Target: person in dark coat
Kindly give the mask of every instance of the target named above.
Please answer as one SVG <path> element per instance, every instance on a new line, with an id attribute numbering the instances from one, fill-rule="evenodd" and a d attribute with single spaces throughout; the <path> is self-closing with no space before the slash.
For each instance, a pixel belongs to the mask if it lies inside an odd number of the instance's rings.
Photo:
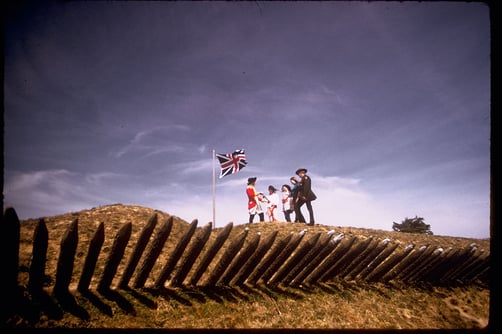
<path id="1" fill-rule="evenodd" d="M 312 226 L 315 224 L 312 203 L 317 197 L 311 188 L 311 178 L 307 174 L 307 168 L 299 168 L 296 172 L 300 179 L 297 197 L 295 205 L 295 214 L 298 221 L 306 224 Z M 301 207 L 306 204 L 309 215 L 309 223 L 307 224 L 305 219 L 301 211 Z"/>

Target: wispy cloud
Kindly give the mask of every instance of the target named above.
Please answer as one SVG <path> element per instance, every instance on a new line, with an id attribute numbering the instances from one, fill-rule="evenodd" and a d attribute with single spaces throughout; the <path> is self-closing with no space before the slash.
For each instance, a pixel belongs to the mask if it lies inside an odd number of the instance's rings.
<path id="1" fill-rule="evenodd" d="M 21 219 L 51 215 L 80 210 L 98 205 L 119 202 L 124 198 L 114 198 L 115 191 L 127 194 L 126 189 L 116 189 L 116 184 L 131 184 L 131 178 L 126 175 L 108 172 L 93 174 L 83 174 L 62 170 L 44 170 L 46 171 L 23 172 L 8 172 L 7 182 L 5 183 L 4 192 L 6 199 L 5 205 L 15 207 Z M 109 190 L 115 188 L 113 192 Z"/>
<path id="2" fill-rule="evenodd" d="M 49 186 L 55 190 L 65 190 L 67 183 L 64 181 L 75 175 L 75 174 L 65 170 L 47 170 L 45 171 L 37 171 L 30 173 L 15 173 L 12 177 L 7 179 L 5 186 L 5 193 L 9 195 L 19 192 L 45 186 Z"/>
<path id="3" fill-rule="evenodd" d="M 162 153 L 175 152 L 180 152 L 184 150 L 183 146 L 176 143 L 176 137 L 179 132 L 186 132 L 190 130 L 189 126 L 176 124 L 175 125 L 155 127 L 141 131 L 135 134 L 128 144 L 118 149 L 113 155 L 115 158 L 119 158 L 128 153 L 140 151 L 144 152 L 142 158 Z"/>

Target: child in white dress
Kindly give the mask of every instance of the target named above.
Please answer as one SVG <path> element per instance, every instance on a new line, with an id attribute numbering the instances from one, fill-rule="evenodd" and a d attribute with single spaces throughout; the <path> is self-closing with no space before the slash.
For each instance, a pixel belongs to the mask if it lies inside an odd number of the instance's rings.
<path id="1" fill-rule="evenodd" d="M 268 198 L 267 207 L 267 214 L 270 222 L 278 221 L 277 216 L 277 210 L 280 201 L 277 193 L 277 189 L 273 186 L 271 184 L 268 188 L 269 194 L 267 197 Z"/>

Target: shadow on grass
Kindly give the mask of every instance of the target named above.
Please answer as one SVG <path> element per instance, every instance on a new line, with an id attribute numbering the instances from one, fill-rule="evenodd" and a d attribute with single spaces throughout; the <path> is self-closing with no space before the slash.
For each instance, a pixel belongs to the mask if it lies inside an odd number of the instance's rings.
<path id="1" fill-rule="evenodd" d="M 132 304 L 117 291 L 108 288 L 106 289 L 97 290 L 103 297 L 111 301 L 114 301 L 125 313 L 133 315 L 136 315 L 136 312 Z"/>
<path id="2" fill-rule="evenodd" d="M 130 295 L 140 302 L 142 304 L 151 309 L 156 309 L 158 305 L 155 301 L 151 299 L 146 295 L 141 293 L 137 290 L 133 289 L 129 287 L 123 287 L 122 290 Z"/>
<path id="3" fill-rule="evenodd" d="M 176 301 L 184 305 L 188 306 L 192 306 L 192 302 L 184 297 L 179 293 L 175 290 L 169 289 L 165 287 L 161 287 L 163 288 L 143 288 L 145 289 L 143 290 L 148 292 L 154 296 L 158 296 L 163 298 L 166 300 L 174 299 Z"/>
<path id="4" fill-rule="evenodd" d="M 315 284 L 310 286 L 312 293 L 316 293 L 315 289 L 320 289 L 326 293 L 335 294 L 351 292 L 357 292 L 361 290 L 361 287 L 356 286 L 355 284 L 351 284 L 348 282 L 341 280 L 336 280 L 338 281 L 319 282 Z"/>
<path id="5" fill-rule="evenodd" d="M 197 291 L 199 291 L 205 298 L 210 299 L 220 304 L 224 304 L 224 300 L 221 295 L 220 289 L 215 287 L 199 287 Z"/>
<path id="6" fill-rule="evenodd" d="M 39 291 L 32 294 L 33 306 L 37 309 L 46 314 L 50 319 L 61 320 L 63 317 L 64 311 L 60 307 L 56 301 L 48 294 L 44 291 Z"/>
<path id="7" fill-rule="evenodd" d="M 26 289 L 19 287 L 17 291 L 12 292 L 8 301 L 7 300 L 3 300 L 4 305 L 2 309 L 2 326 L 8 327 L 12 326 L 15 327 L 24 323 L 24 325 L 32 326 L 39 322 L 41 316 L 44 314 L 50 319 L 56 320 L 60 320 L 63 318 L 64 312 L 53 298 L 43 290 L 33 291 L 28 292 Z"/>
<path id="8" fill-rule="evenodd" d="M 375 292 L 385 297 L 391 298 L 386 289 L 397 289 L 399 285 L 356 284 L 341 280 L 337 280 L 306 285 L 292 286 L 258 284 L 254 285 L 245 284 L 237 286 L 215 286 L 211 287 L 197 286 L 184 286 L 177 288 L 148 288 L 134 289 L 127 287 L 116 290 L 109 289 L 98 291 L 99 295 L 89 291 L 80 291 L 75 297 L 69 292 L 56 295 L 50 295 L 44 290 L 33 292 L 20 287 L 16 295 L 10 304 L 6 319 L 2 319 L 4 324 L 18 325 L 22 322 L 29 327 L 38 323 L 42 316 L 55 320 L 61 320 L 66 312 L 84 320 L 90 320 L 90 314 L 84 307 L 88 303 L 83 303 L 81 298 L 85 298 L 103 314 L 113 318 L 113 309 L 105 300 L 113 301 L 127 314 L 136 315 L 136 311 L 133 305 L 123 294 L 127 294 L 135 299 L 144 306 L 154 310 L 158 307 L 157 298 L 160 297 L 168 301 L 176 302 L 186 306 L 193 306 L 194 302 L 205 303 L 210 300 L 220 304 L 230 303 L 249 302 L 256 297 L 269 298 L 278 301 L 284 297 L 296 300 L 301 300 L 312 294 L 321 292 L 343 296 L 350 300 L 354 294 L 362 290 L 367 290 Z M 417 288 L 430 291 L 433 287 L 426 284 Z"/>
<path id="9" fill-rule="evenodd" d="M 183 291 L 190 299 L 193 299 L 200 303 L 206 303 L 208 298 L 207 297 L 205 293 L 200 289 L 197 287 L 191 287 L 187 288 L 184 288 Z"/>
<path id="10" fill-rule="evenodd" d="M 227 302 L 236 303 L 240 300 L 248 300 L 248 297 L 240 292 L 239 290 L 234 287 L 228 286 L 216 286 L 214 287 L 201 287 L 200 290 L 202 292 L 210 298 L 219 303 Z"/>
<path id="11" fill-rule="evenodd" d="M 89 313 L 82 307 L 77 303 L 75 297 L 68 291 L 60 291 L 55 297 L 64 311 L 68 312 L 77 317 L 84 320 L 88 320 L 90 317 Z"/>
<path id="12" fill-rule="evenodd" d="M 279 285 L 271 285 L 273 286 L 259 284 L 255 285 L 243 285 L 239 288 L 248 295 L 254 294 L 261 295 L 265 295 L 275 300 L 276 300 L 280 297 L 287 297 L 296 300 L 300 300 L 304 298 L 304 296 L 298 293 L 289 290 L 289 288 L 286 288 Z"/>
<path id="13" fill-rule="evenodd" d="M 113 316 L 113 312 L 111 306 L 110 306 L 105 303 L 95 294 L 89 290 L 85 290 L 87 291 L 80 291 L 81 296 L 85 298 L 92 304 L 102 313 L 110 317 Z"/>

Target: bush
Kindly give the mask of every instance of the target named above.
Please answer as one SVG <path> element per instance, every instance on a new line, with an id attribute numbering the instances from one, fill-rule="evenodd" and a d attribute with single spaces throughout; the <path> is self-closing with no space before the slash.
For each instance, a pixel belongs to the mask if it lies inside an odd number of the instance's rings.
<path id="1" fill-rule="evenodd" d="M 430 229 L 430 225 L 424 224 L 424 218 L 416 216 L 413 218 L 406 218 L 400 223 L 393 222 L 392 229 L 397 232 L 414 233 L 426 234 L 433 235 L 433 233 Z"/>

